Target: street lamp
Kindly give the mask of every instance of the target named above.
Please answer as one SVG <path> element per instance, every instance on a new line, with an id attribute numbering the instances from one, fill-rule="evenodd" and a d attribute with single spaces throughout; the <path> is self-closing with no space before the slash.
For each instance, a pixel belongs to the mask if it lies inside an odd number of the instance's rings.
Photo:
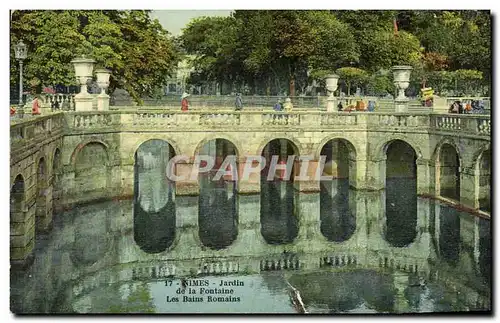
<path id="1" fill-rule="evenodd" d="M 27 58 L 27 46 L 23 43 L 22 39 L 18 44 L 14 46 L 15 57 L 19 62 L 19 73 L 20 77 L 19 90 L 19 106 L 22 107 L 23 105 L 23 60 Z"/>

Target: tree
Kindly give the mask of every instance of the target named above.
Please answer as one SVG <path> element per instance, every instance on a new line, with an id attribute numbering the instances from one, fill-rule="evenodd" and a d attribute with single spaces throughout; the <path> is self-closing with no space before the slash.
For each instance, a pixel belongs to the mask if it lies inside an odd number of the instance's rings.
<path id="1" fill-rule="evenodd" d="M 363 85 L 367 81 L 369 76 L 367 72 L 361 69 L 352 67 L 345 67 L 337 69 L 336 73 L 337 73 L 341 81 L 345 82 L 347 89 L 347 95 L 350 96 L 350 90 L 353 85 L 355 87 Z"/>
<path id="2" fill-rule="evenodd" d="M 115 88 L 124 88 L 140 104 L 142 96 L 151 95 L 159 87 L 166 83 L 166 78 L 174 69 L 179 58 L 167 33 L 156 20 L 152 20 L 147 11 L 61 10 L 37 10 L 33 11 L 16 11 L 12 14 L 11 29 L 11 47 L 22 38 L 28 47 L 28 57 L 25 63 L 25 78 L 39 84 L 38 89 L 42 86 L 76 85 L 71 59 L 83 54 L 96 60 L 98 67 L 105 67 L 112 71 L 109 90 L 111 94 Z M 13 51 L 11 51 L 11 82 L 16 82 L 18 73 Z"/>
<path id="3" fill-rule="evenodd" d="M 233 17 L 202 17 L 192 20 L 184 30 L 180 40 L 182 46 L 186 53 L 193 56 L 192 62 L 193 66 L 198 73 L 205 76 L 207 81 L 215 81 L 222 85 L 225 82 L 234 82 L 242 73 L 242 64 L 241 60 L 236 59 L 239 49 L 239 44 L 237 34 L 237 23 Z"/>

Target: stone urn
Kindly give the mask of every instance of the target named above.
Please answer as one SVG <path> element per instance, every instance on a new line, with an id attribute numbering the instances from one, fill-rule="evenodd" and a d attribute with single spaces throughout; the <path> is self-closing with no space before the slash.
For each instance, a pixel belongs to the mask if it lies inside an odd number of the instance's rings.
<path id="1" fill-rule="evenodd" d="M 75 96 L 75 111 L 88 111 L 92 110 L 92 102 L 93 98 L 87 91 L 87 87 L 88 81 L 92 78 L 93 74 L 93 69 L 95 62 L 94 60 L 88 58 L 82 57 L 71 60 L 71 62 L 74 66 L 77 83 L 79 83 L 81 87 L 80 93 Z"/>
<path id="2" fill-rule="evenodd" d="M 392 68 L 394 79 L 394 83 L 398 91 L 398 94 L 396 98 L 397 99 L 401 100 L 402 99 L 406 99 L 405 95 L 405 91 L 409 86 L 410 78 L 412 67 L 410 66 L 394 66 Z"/>
<path id="3" fill-rule="evenodd" d="M 97 79 L 97 83 L 101 90 L 99 95 L 101 95 L 106 94 L 106 90 L 109 86 L 109 78 L 110 80 L 111 71 L 110 71 L 106 69 L 98 69 L 95 71 Z"/>
<path id="4" fill-rule="evenodd" d="M 80 93 L 76 96 L 88 96 L 87 89 L 87 82 L 92 78 L 93 74 L 93 69 L 95 62 L 95 60 L 87 58 L 82 57 L 78 58 L 72 60 L 71 62 L 74 66 L 77 83 L 79 83 L 81 87 Z"/>
<path id="5" fill-rule="evenodd" d="M 104 111 L 109 110 L 109 100 L 110 98 L 108 94 L 106 94 L 106 90 L 109 86 L 109 80 L 111 73 L 112 72 L 106 69 L 97 69 L 96 72 L 97 84 L 101 90 L 100 89 L 100 93 L 97 98 L 97 106 L 98 110 Z"/>
<path id="6" fill-rule="evenodd" d="M 326 87 L 326 88 L 329 93 L 329 95 L 327 99 L 327 112 L 334 112 L 335 110 L 335 101 L 333 93 L 337 89 L 338 85 L 339 76 L 335 74 L 330 74 L 325 77 Z"/>

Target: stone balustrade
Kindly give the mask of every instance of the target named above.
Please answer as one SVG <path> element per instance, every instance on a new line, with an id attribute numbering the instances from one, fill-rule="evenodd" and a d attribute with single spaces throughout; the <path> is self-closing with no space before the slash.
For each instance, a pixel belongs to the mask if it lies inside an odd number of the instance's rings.
<path id="1" fill-rule="evenodd" d="M 41 142 L 56 134 L 62 134 L 64 125 L 63 118 L 64 118 L 63 113 L 59 113 L 49 114 L 50 115 L 29 118 L 17 119 L 13 122 L 11 122 L 10 134 L 11 150 L 12 151 L 37 143 Z"/>
<path id="2" fill-rule="evenodd" d="M 395 131 L 416 132 L 427 131 L 459 133 L 468 136 L 491 136 L 491 121 L 489 115 L 460 115 L 387 113 L 345 112 L 300 111 L 288 113 L 280 112 L 250 111 L 220 111 L 216 113 L 201 110 L 184 112 L 178 111 L 166 111 L 156 110 L 142 111 L 127 109 L 128 110 L 95 111 L 76 112 L 72 111 L 31 118 L 12 120 L 11 125 L 11 147 L 16 147 L 26 141 L 48 134 L 55 129 L 62 129 L 64 121 L 68 132 L 87 133 L 117 131 L 130 131 L 147 130 L 162 131 L 191 130 L 222 129 L 234 131 L 243 128 L 247 131 L 260 131 L 284 129 L 294 129 L 307 131 L 321 129 L 358 130 Z"/>
<path id="3" fill-rule="evenodd" d="M 208 113 L 204 111 L 190 111 L 186 112 L 174 111 L 167 112 L 158 110 L 152 111 L 122 110 L 124 111 L 84 112 L 70 112 L 65 114 L 69 130 L 89 132 L 98 130 L 131 131 L 136 131 L 140 129 L 160 131 L 174 131 L 179 128 L 183 131 L 214 129 L 222 129 L 235 131 L 234 125 L 248 130 L 263 131 L 272 129 L 277 130 L 282 128 L 286 129 L 290 128 L 308 130 L 326 129 L 353 130 L 379 130 L 414 132 L 428 131 L 449 132 L 459 132 L 464 135 L 490 136 L 490 115 L 450 115 L 416 114 L 376 113 L 354 112 L 350 113 L 338 112 L 329 113 L 320 111 L 283 113 L 278 112 L 248 111 L 237 112 L 233 111 L 227 111 L 216 113 Z"/>
<path id="4" fill-rule="evenodd" d="M 450 132 L 455 133 L 459 132 L 461 136 L 470 135 L 491 136 L 491 119 L 489 115 L 431 115 L 431 128 L 440 132 Z"/>

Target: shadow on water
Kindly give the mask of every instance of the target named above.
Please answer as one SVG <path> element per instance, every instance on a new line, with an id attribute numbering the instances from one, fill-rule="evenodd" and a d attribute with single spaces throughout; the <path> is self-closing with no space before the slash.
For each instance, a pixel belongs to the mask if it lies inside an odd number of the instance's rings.
<path id="1" fill-rule="evenodd" d="M 371 270 L 366 269 L 349 272 L 320 272 L 300 274 L 295 274 L 290 277 L 289 281 L 292 285 L 300 290 L 303 301 L 310 306 L 320 308 L 328 308 L 330 313 L 335 313 L 356 310 L 364 305 L 379 312 L 389 312 L 393 310 L 394 304 L 394 290 L 392 276 L 388 273 L 384 274 Z"/>
<path id="2" fill-rule="evenodd" d="M 166 172 L 169 159 L 174 156 L 173 150 L 167 142 L 155 139 L 147 141 L 140 146 L 135 154 L 134 175 L 134 239 L 138 246 L 144 251 L 148 253 L 157 253 L 162 252 L 171 246 L 175 238 L 176 215 L 175 201 L 175 183 L 168 180 Z"/>
<path id="3" fill-rule="evenodd" d="M 296 193 L 293 182 L 277 180 L 268 182 L 264 176 L 261 180 L 265 183 L 261 187 L 261 233 L 267 243 L 272 244 L 284 244 L 293 242 L 298 233 L 298 222 L 295 213 L 294 196 Z"/>
<path id="4" fill-rule="evenodd" d="M 322 181 L 320 189 L 320 210 L 321 232 L 329 241 L 340 242 L 348 240 L 352 235 L 356 228 L 355 191 L 349 188 L 349 178 L 344 179 L 336 179 L 329 181 Z"/>
<path id="5" fill-rule="evenodd" d="M 480 252 L 479 257 L 479 266 L 480 272 L 486 284 L 491 284 L 491 264 L 492 260 L 491 255 L 491 248 L 492 246 L 490 220 L 479 219 L 479 248 Z"/>
<path id="6" fill-rule="evenodd" d="M 417 208 L 416 179 L 404 178 L 386 178 L 386 185 L 386 241 L 396 247 L 403 247 L 408 245 L 414 241 L 416 237 L 417 215 Z"/>
<path id="7" fill-rule="evenodd" d="M 458 211 L 445 205 L 439 204 L 439 233 L 440 231 L 439 240 L 439 247 L 441 258 L 451 265 L 455 265 L 458 263 L 460 255 L 460 217 Z"/>
<path id="8" fill-rule="evenodd" d="M 238 234 L 237 227 L 237 195 L 232 192 L 232 189 L 225 187 L 228 185 L 224 183 L 222 187 L 207 189 L 201 189 L 199 197 L 199 237 L 204 246 L 214 249 L 221 249 L 230 246 L 236 239 Z"/>
<path id="9" fill-rule="evenodd" d="M 168 202 L 157 212 L 148 212 L 143 210 L 139 203 L 134 203 L 134 239 L 140 248 L 147 253 L 157 253 L 162 252 L 171 246 L 175 238 L 175 215 L 176 209 L 171 194 L 169 194 Z"/>

